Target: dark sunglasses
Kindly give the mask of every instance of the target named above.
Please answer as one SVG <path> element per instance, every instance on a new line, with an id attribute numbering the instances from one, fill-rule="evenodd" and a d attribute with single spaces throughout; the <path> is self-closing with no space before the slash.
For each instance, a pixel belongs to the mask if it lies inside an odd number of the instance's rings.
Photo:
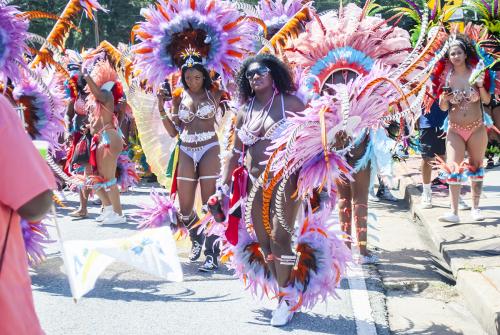
<path id="1" fill-rule="evenodd" d="M 270 71 L 270 69 L 265 66 L 260 66 L 260 67 L 246 71 L 245 76 L 248 80 L 252 79 L 257 73 L 259 76 L 263 76 L 269 73 Z"/>

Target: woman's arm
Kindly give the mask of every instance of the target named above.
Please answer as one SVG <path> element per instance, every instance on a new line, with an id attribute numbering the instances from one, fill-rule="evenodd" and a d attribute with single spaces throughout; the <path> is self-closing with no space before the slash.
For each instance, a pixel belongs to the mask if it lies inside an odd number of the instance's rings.
<path id="1" fill-rule="evenodd" d="M 224 185 L 230 185 L 233 171 L 238 166 L 241 155 L 243 151 L 243 145 L 240 139 L 237 134 L 238 129 L 240 129 L 243 123 L 242 113 L 234 113 L 236 114 L 232 117 L 236 120 L 231 124 L 233 136 L 233 143 L 229 147 L 230 152 L 227 160 L 225 166 L 222 166 L 221 180 Z"/>
<path id="2" fill-rule="evenodd" d="M 111 93 L 107 91 L 101 90 L 101 88 L 96 85 L 92 78 L 88 75 L 84 75 L 83 78 L 85 79 L 90 90 L 90 93 L 93 94 L 97 101 L 101 103 L 101 104 L 105 104 L 109 102 L 113 97 Z"/>
<path id="3" fill-rule="evenodd" d="M 490 94 L 485 88 L 482 83 L 477 85 L 478 90 L 481 98 L 481 103 L 482 103 L 486 105 L 490 104 L 491 100 L 491 96 Z"/>
<path id="4" fill-rule="evenodd" d="M 73 118 L 75 114 L 74 105 L 74 101 L 71 101 L 68 105 L 66 113 L 67 123 L 67 127 L 69 133 L 71 131 Z"/>
<path id="5" fill-rule="evenodd" d="M 170 116 L 167 113 L 164 108 L 165 100 L 165 95 L 160 91 L 157 96 L 158 98 L 158 107 L 163 125 L 170 137 L 175 137 L 179 134 L 176 128 L 176 124 L 171 120 L 177 113 L 180 101 L 178 99 L 174 99 L 172 108 L 172 112 Z"/>
<path id="6" fill-rule="evenodd" d="M 443 92 L 439 97 L 439 106 L 442 111 L 446 112 L 449 110 L 450 106 L 449 101 L 451 97 L 452 93 L 447 93 Z"/>

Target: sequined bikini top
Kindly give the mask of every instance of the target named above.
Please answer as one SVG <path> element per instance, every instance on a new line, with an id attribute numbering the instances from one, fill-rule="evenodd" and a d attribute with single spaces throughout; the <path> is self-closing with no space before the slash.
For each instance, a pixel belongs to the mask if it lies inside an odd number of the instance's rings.
<path id="1" fill-rule="evenodd" d="M 245 116 L 245 120 L 242 126 L 238 131 L 238 135 L 243 144 L 248 147 L 253 145 L 259 141 L 264 140 L 270 140 L 274 139 L 280 135 L 287 127 L 287 123 L 286 116 L 284 108 L 284 99 L 282 94 L 281 96 L 282 112 L 283 118 L 279 121 L 272 125 L 266 132 L 263 136 L 256 136 L 253 132 L 248 129 L 248 116 L 251 112 L 253 108 L 254 100 L 252 100 L 247 113 Z"/>
<path id="2" fill-rule="evenodd" d="M 192 112 L 192 111 L 188 106 L 183 103 L 184 97 L 184 92 L 181 102 L 179 106 L 178 116 L 181 121 L 185 123 L 189 123 L 193 121 L 196 117 L 203 120 L 211 119 L 216 115 L 217 111 L 217 105 L 215 100 L 207 90 L 205 90 L 207 95 L 208 101 L 204 101 L 199 104 L 196 109 L 196 112 Z"/>
<path id="3" fill-rule="evenodd" d="M 453 96 L 450 100 L 450 103 L 456 105 L 464 103 L 472 103 L 476 102 L 480 100 L 480 95 L 478 91 L 472 86 L 471 85 L 468 89 L 460 90 L 456 90 L 452 91 Z M 451 78 L 452 71 L 450 70 L 447 75 L 446 81 L 446 85 L 449 86 L 450 76 Z"/>

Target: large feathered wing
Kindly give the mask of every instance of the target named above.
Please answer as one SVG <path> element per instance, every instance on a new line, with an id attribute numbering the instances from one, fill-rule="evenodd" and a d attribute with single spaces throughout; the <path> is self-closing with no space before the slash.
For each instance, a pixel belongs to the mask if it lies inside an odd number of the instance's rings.
<path id="1" fill-rule="evenodd" d="M 157 101 L 155 96 L 140 89 L 137 88 L 129 90 L 127 95 L 135 120 L 142 148 L 146 156 L 146 159 L 151 168 L 152 172 L 156 175 L 160 184 L 168 189 L 170 181 L 166 176 L 166 172 L 173 146 L 175 145 L 175 139 L 171 138 L 166 131 L 162 123 L 157 106 Z"/>

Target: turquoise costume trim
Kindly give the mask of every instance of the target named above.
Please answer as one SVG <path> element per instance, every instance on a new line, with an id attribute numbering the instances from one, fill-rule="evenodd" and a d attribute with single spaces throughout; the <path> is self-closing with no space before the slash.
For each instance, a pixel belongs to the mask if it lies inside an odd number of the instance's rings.
<path id="1" fill-rule="evenodd" d="M 106 182 L 98 183 L 95 184 L 91 187 L 95 190 L 98 190 L 102 188 L 106 189 L 105 190 L 105 191 L 109 191 L 110 187 L 117 184 L 117 179 L 115 178 L 112 179 Z"/>

